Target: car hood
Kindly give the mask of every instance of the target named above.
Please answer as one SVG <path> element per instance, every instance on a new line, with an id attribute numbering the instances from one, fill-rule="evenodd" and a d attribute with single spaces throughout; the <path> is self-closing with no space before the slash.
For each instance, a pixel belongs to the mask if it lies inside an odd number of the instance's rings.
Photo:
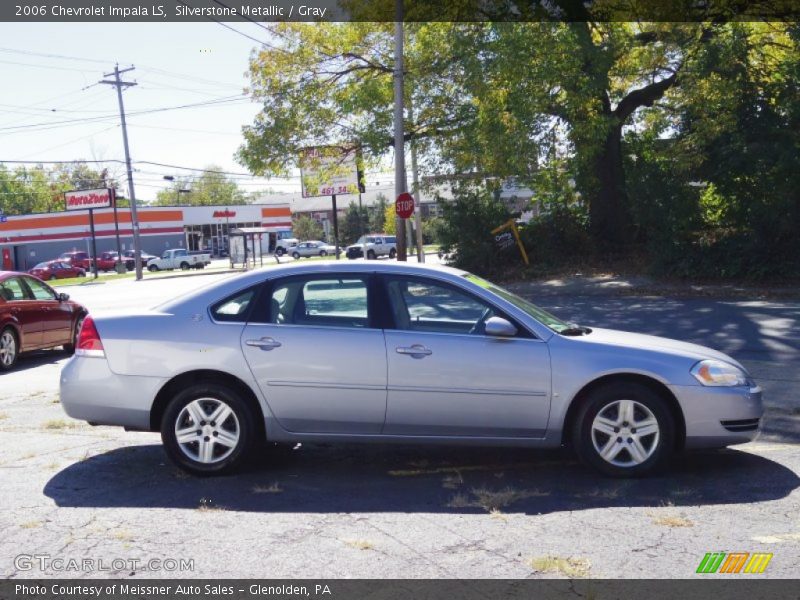
<path id="1" fill-rule="evenodd" d="M 746 372 L 744 368 L 739 362 L 722 352 L 697 344 L 657 336 L 600 328 L 592 328 L 592 333 L 583 336 L 570 338 L 588 343 L 597 343 L 624 348 L 639 349 L 654 352 L 661 352 L 672 355 L 685 357 L 693 360 L 714 359 L 720 360 L 738 367 Z"/>

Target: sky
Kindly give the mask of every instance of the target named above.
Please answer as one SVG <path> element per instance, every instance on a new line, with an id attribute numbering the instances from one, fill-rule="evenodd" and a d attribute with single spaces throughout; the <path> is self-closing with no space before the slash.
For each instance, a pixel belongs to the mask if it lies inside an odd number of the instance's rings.
<path id="1" fill-rule="evenodd" d="M 124 75 L 122 79 L 138 83 L 123 93 L 132 161 L 153 162 L 199 169 L 213 164 L 235 174 L 247 174 L 247 169 L 235 161 L 234 154 L 242 141 L 241 126 L 251 124 L 259 106 L 241 95 L 247 83 L 246 74 L 251 50 L 258 45 L 251 38 L 264 39 L 268 32 L 251 23 L 229 23 L 238 33 L 214 22 L 204 23 L 99 23 L 95 24 L 21 23 L 0 23 L 0 161 L 125 160 L 116 91 L 113 86 L 96 84 L 119 63 L 121 69 L 133 65 L 135 70 Z M 158 190 L 171 185 L 163 177 L 192 175 L 192 171 L 170 167 L 136 164 L 134 176 L 137 199 L 153 200 Z M 299 191 L 299 178 L 283 180 L 233 176 L 244 190 Z M 138 111 L 200 103 L 217 101 L 212 105 L 136 115 Z M 111 163 L 108 170 L 121 182 L 125 179 L 124 165 Z"/>

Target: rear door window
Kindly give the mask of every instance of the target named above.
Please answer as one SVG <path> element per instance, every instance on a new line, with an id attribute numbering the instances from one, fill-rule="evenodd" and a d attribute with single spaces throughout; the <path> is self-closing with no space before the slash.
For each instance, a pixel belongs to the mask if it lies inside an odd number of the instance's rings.
<path id="1" fill-rule="evenodd" d="M 366 278 L 351 274 L 345 274 L 338 276 L 294 277 L 276 281 L 273 286 L 268 310 L 269 314 L 267 322 L 277 324 L 323 327 L 332 327 L 365 328 L 369 326 L 368 300 L 368 287 Z"/>

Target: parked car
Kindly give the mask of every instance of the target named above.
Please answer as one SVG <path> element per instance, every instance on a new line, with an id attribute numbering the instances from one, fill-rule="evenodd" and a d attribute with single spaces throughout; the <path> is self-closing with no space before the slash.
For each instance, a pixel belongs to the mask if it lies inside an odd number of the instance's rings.
<path id="1" fill-rule="evenodd" d="M 209 253 L 197 252 L 190 252 L 184 249 L 172 249 L 166 251 L 159 257 L 153 258 L 148 261 L 147 267 L 149 271 L 169 270 L 179 268 L 183 270 L 193 269 L 202 269 L 211 263 L 211 258 Z"/>
<path id="2" fill-rule="evenodd" d="M 27 271 L 28 273 L 42 280 L 52 280 L 79 277 L 84 277 L 86 273 L 84 269 L 74 266 L 69 263 L 56 260 L 39 263 Z"/>
<path id="3" fill-rule="evenodd" d="M 116 265 L 120 255 L 115 251 L 107 251 L 99 254 L 97 261 L 97 269 L 104 272 L 112 271 L 116 269 Z"/>
<path id="4" fill-rule="evenodd" d="M 126 250 L 122 253 L 126 266 L 129 271 L 135 270 L 135 254 L 134 250 Z M 140 250 L 140 260 L 143 268 L 146 268 L 149 261 L 150 260 L 158 257 Z"/>
<path id="5" fill-rule="evenodd" d="M 388 256 L 395 259 L 396 253 L 396 236 L 389 236 L 382 234 L 370 234 L 359 238 L 357 242 L 347 247 L 346 252 L 346 256 L 350 259 L 360 258 L 364 256 L 365 250 L 367 259 L 375 259 L 380 256 Z"/>
<path id="6" fill-rule="evenodd" d="M 298 239 L 294 238 L 285 238 L 277 241 L 276 246 L 274 252 L 278 257 L 282 256 L 287 253 L 296 246 L 300 243 Z"/>
<path id="7" fill-rule="evenodd" d="M 88 253 L 84 251 L 69 251 L 61 254 L 57 259 L 63 262 L 67 262 L 73 266 L 81 268 L 88 272 L 91 269 L 92 259 Z"/>
<path id="8" fill-rule="evenodd" d="M 264 438 L 272 442 L 392 442 L 557 447 L 569 443 L 585 463 L 613 477 L 651 474 L 682 448 L 717 448 L 753 440 L 763 412 L 761 390 L 741 365 L 726 354 L 701 346 L 652 336 L 568 324 L 505 289 L 471 274 L 448 267 L 389 262 L 379 264 L 318 262 L 275 266 L 229 278 L 140 314 L 86 318 L 75 355 L 61 371 L 61 403 L 69 416 L 93 423 L 160 432 L 167 452 L 174 462 L 192 473 L 218 473 L 234 469 Z"/>
<path id="9" fill-rule="evenodd" d="M 293 247 L 291 251 L 293 258 L 298 259 L 302 257 L 320 256 L 335 255 L 336 253 L 336 247 L 321 241 L 309 241 L 305 242 L 302 242 Z"/>
<path id="10" fill-rule="evenodd" d="M 62 346 L 70 353 L 74 350 L 78 334 L 87 311 L 82 305 L 70 300 L 68 294 L 56 292 L 41 280 L 25 274 L 0 271 L 0 371 L 7 371 L 14 367 L 20 354 L 29 351 Z"/>

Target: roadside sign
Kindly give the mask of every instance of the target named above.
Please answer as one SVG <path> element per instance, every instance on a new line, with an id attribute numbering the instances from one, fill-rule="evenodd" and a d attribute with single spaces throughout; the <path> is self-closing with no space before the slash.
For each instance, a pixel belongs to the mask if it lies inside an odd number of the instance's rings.
<path id="1" fill-rule="evenodd" d="M 351 194 L 358 194 L 360 190 L 357 162 L 357 150 L 333 146 L 307 147 L 301 151 L 299 163 L 301 171 L 302 198 Z"/>
<path id="2" fill-rule="evenodd" d="M 0 223 L 6 223 L 7 221 L 7 216 L 1 213 L 0 214 Z"/>
<path id="3" fill-rule="evenodd" d="M 410 193 L 404 192 L 397 197 L 395 204 L 395 211 L 397 216 L 403 219 L 408 219 L 414 212 L 415 202 L 413 197 Z"/>
<path id="4" fill-rule="evenodd" d="M 114 198 L 114 190 L 106 187 L 101 189 L 79 190 L 65 192 L 65 208 L 67 211 L 74 210 L 81 210 L 110 207 Z"/>

